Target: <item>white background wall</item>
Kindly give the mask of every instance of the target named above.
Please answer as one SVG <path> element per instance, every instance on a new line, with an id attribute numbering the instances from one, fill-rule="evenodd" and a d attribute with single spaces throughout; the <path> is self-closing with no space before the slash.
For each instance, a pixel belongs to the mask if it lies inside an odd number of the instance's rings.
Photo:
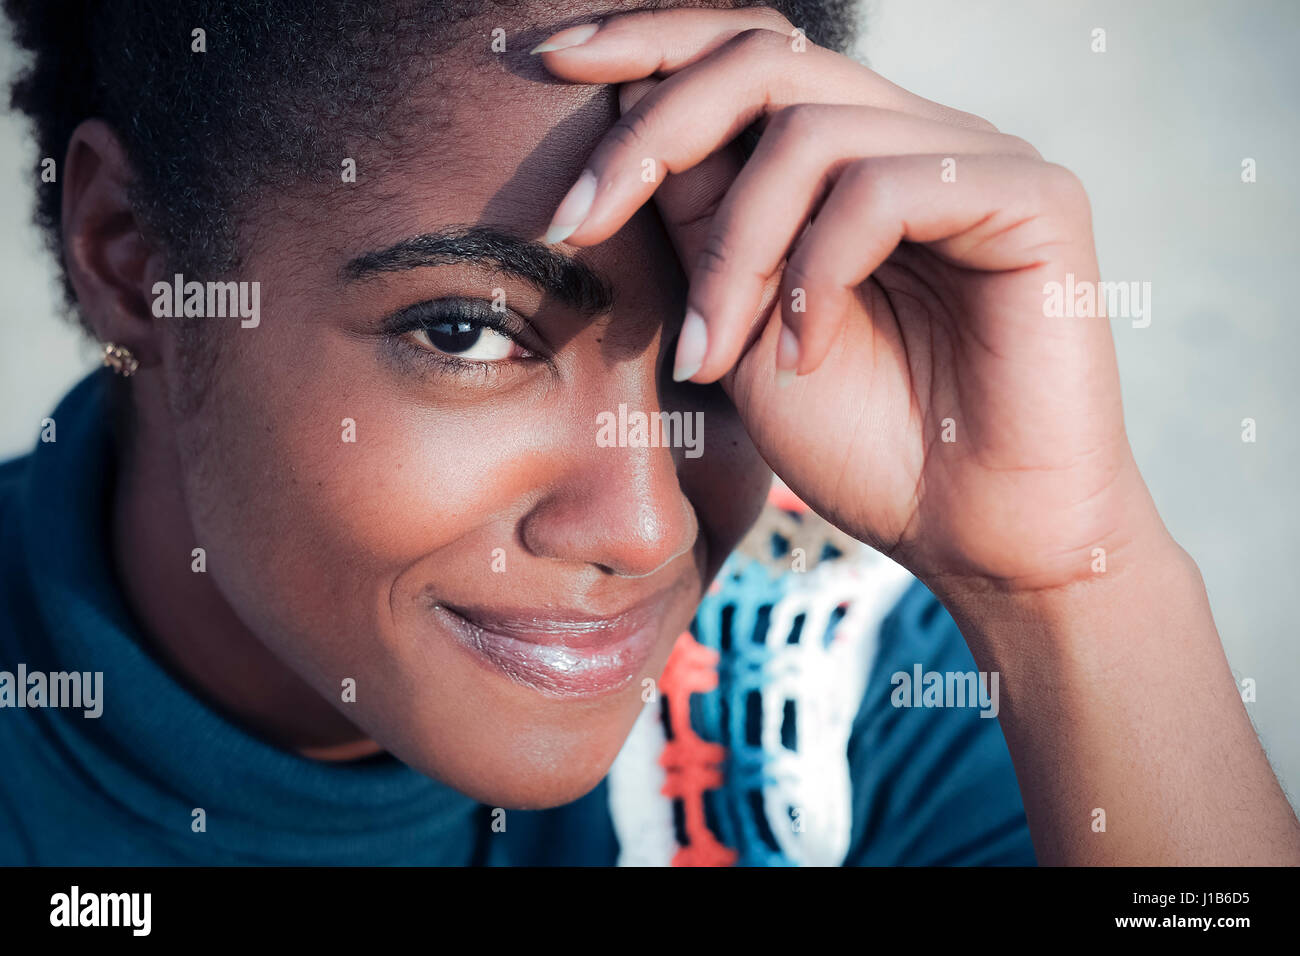
<path id="1" fill-rule="evenodd" d="M 1114 319 L 1131 441 L 1168 526 L 1200 563 L 1233 671 L 1256 681 L 1258 700 L 1247 707 L 1294 803 L 1300 790 L 1300 656 L 1296 650 L 1295 574 L 1300 562 L 1300 511 L 1295 504 L 1300 448 L 1296 425 L 1300 323 L 1293 296 L 1300 258 L 1300 182 L 1288 164 L 1300 159 L 1300 131 L 1294 99 L 1300 90 L 1300 5 L 1291 0 L 1090 0 L 1070 3 L 1003 0 L 873 0 L 866 8 L 864 53 L 876 70 L 922 95 L 981 115 L 1034 143 L 1047 158 L 1072 167 L 1089 187 L 1104 279 L 1152 282 L 1152 322 L 1144 330 Z M 0 112 L 0 405 L 0 457 L 25 450 L 60 394 L 97 360 L 72 326 L 53 318 L 59 301 L 53 267 L 30 224 L 30 140 L 14 117 Z M 1259 423 L 1256 444 L 1242 443 L 1240 421 L 1249 416 Z M 15 60 L 7 41 L 0 43 L 0 75 L 9 76 Z M 1240 182 L 1241 160 L 1257 160 L 1258 183 Z M 1091 30 L 1106 29 L 1107 52 L 1091 53 Z"/>

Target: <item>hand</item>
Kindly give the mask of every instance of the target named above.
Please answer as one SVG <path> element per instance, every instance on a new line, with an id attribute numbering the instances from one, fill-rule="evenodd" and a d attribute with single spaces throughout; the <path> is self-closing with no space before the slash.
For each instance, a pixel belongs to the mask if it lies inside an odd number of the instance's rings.
<path id="1" fill-rule="evenodd" d="M 914 96 L 847 58 L 800 40 L 792 24 L 770 9 L 734 11 L 682 9 L 614 15 L 579 45 L 545 49 L 592 32 L 589 26 L 562 31 L 541 48 L 547 70 L 571 82 L 620 84 L 624 114 L 593 152 L 582 177 L 558 210 L 548 239 L 586 247 L 610 238 L 653 195 L 690 278 L 688 308 L 677 351 L 677 377 L 703 383 L 722 380 L 765 459 L 801 498 L 838 527 L 896 558 L 928 583 L 993 582 L 1003 589 L 1031 591 L 1064 586 L 1092 577 L 1096 547 L 1111 561 L 1167 537 L 1136 468 L 1124 431 L 1117 367 L 1107 318 L 1046 318 L 1044 285 L 1073 273 L 1076 286 L 1099 279 L 1087 198 L 1077 178 L 985 121 Z M 754 122 L 763 133 L 747 162 L 728 143 Z"/>
<path id="2" fill-rule="evenodd" d="M 1195 565 L 1165 532 L 1135 465 L 1124 431 L 1113 345 L 1106 317 L 1057 319 L 1044 316 L 1045 283 L 1098 280 L 1087 199 L 1076 177 L 978 118 L 917 98 L 846 58 L 799 42 L 792 25 L 770 10 L 669 10 L 622 15 L 550 38 L 579 45 L 542 51 L 550 72 L 576 82 L 621 84 L 623 115 L 593 152 L 584 174 L 558 209 L 547 239 L 584 247 L 611 237 L 652 194 L 692 283 L 677 352 L 677 379 L 723 383 L 768 462 L 806 502 L 845 531 L 896 557 L 945 600 L 982 670 L 999 670 L 1009 702 L 1000 713 L 1040 863 L 1127 865 L 1252 863 L 1294 865 L 1300 858 L 1300 826 L 1273 774 L 1236 690 Z M 748 160 L 727 144 L 753 123 L 763 132 Z M 1100 837 L 1090 826 L 1095 807 L 1106 808 L 1111 826 Z M 1106 550 L 1107 574 L 1093 574 L 1096 548 Z M 648 159 L 656 177 L 642 181 Z"/>

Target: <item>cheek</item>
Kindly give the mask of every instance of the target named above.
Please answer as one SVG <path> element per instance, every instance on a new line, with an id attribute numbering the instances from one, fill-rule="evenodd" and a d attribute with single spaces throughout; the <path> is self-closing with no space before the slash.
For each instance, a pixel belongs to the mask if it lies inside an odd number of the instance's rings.
<path id="1" fill-rule="evenodd" d="M 556 410 L 516 400 L 501 408 L 483 402 L 454 411 L 420 406 L 377 367 L 372 354 L 345 339 L 316 342 L 311 355 L 291 354 L 275 363 L 272 335 L 254 353 L 232 356 L 204 403 L 212 414 L 187 426 L 188 495 L 198 542 L 207 548 L 211 578 L 248 628 L 336 707 L 341 678 L 355 678 L 358 699 L 343 710 L 356 724 L 406 763 L 479 799 L 504 806 L 546 806 L 573 800 L 601 780 L 640 710 L 639 687 L 596 702 L 540 700 L 532 690 L 506 684 L 429 631 L 412 599 L 422 586 L 453 587 L 489 603 L 500 599 L 502 579 L 490 571 L 494 547 L 511 550 L 516 520 L 580 436 L 557 428 Z M 666 644 L 648 670 L 660 674 L 670 649 Z"/>
<path id="2" fill-rule="evenodd" d="M 257 351 L 231 357 L 205 405 L 215 413 L 191 424 L 190 459 L 185 465 L 196 532 L 208 548 L 218 583 L 244 619 L 259 634 L 310 632 L 318 636 L 340 629 L 333 621 L 379 633 L 391 583 L 407 568 L 443 548 L 460 547 L 504 514 L 527 481 L 526 437 L 536 424 L 480 408 L 452 413 L 416 405 L 390 385 L 389 374 L 377 367 L 373 352 L 341 336 L 333 343 L 318 336 L 309 355 L 295 354 L 282 363 L 272 361 L 278 342 L 269 334 Z"/>
<path id="3" fill-rule="evenodd" d="M 488 574 L 497 549 L 514 552 L 518 522 L 544 489 L 572 464 L 574 449 L 593 445 L 594 416 L 511 394 L 500 401 L 465 401 L 449 383 L 441 388 L 461 403 L 431 408 L 376 360 L 377 352 L 346 336 L 316 335 L 312 349 L 301 349 L 292 335 L 279 343 L 272 323 L 263 323 L 258 345 L 230 356 L 204 405 L 213 413 L 189 424 L 188 489 L 198 545 L 207 549 L 214 579 L 249 629 L 278 641 L 309 633 L 315 655 L 333 633 L 350 648 L 362 632 L 384 639 L 396 597 L 408 602 L 421 585 Z M 704 417 L 703 449 L 699 458 L 679 458 L 679 481 L 707 537 L 713 572 L 744 535 L 764 504 L 772 478 L 722 389 L 690 386 L 666 397 L 665 405 Z M 310 670 L 309 648 L 293 646 L 285 654 Z"/>

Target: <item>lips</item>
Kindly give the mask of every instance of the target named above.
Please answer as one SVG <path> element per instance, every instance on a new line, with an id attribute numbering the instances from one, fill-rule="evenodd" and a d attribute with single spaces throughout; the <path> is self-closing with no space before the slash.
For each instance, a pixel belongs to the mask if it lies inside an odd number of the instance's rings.
<path id="1" fill-rule="evenodd" d="M 657 645 L 664 616 L 669 604 L 666 594 L 611 617 L 558 616 L 552 611 L 502 611 L 495 609 L 454 607 L 440 602 L 433 611 L 461 645 L 479 661 L 512 680 L 548 696 L 566 698 L 593 697 L 615 692 L 641 677 Z"/>

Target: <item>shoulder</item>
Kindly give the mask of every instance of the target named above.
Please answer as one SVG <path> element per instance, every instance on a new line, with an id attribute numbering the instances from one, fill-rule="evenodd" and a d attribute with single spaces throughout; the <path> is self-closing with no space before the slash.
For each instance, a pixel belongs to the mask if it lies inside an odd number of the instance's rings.
<path id="1" fill-rule="evenodd" d="M 0 463 L 0 653 L 0 662 L 11 657 L 14 649 L 7 646 L 8 636 L 15 625 L 15 602 L 24 589 L 26 575 L 22 568 L 25 552 L 22 539 L 21 521 L 23 490 L 33 457 L 29 454 Z"/>
<path id="2" fill-rule="evenodd" d="M 25 505 L 26 491 L 35 457 L 33 452 L 0 463 L 0 567 L 4 583 L 0 585 L 0 594 L 5 595 L 6 604 L 13 589 L 19 582 L 15 580 L 17 567 L 25 562 L 25 551 L 22 530 L 22 515 Z M 0 621 L 0 634 L 4 633 L 12 615 L 6 612 L 4 621 Z"/>
<path id="3" fill-rule="evenodd" d="M 998 720 L 998 675 L 979 671 L 952 617 L 922 584 L 915 582 L 882 624 L 876 660 L 854 724 L 848 755 L 854 782 L 854 834 L 847 862 L 878 865 L 1033 865 L 1035 861 L 1016 776 Z"/>
<path id="4" fill-rule="evenodd" d="M 23 480 L 29 470 L 32 459 L 32 454 L 28 453 L 0 462 L 0 508 L 7 512 L 12 506 L 12 502 L 17 496 Z"/>
<path id="5" fill-rule="evenodd" d="M 31 465 L 32 455 L 26 454 L 0 463 L 0 668 L 11 681 L 14 664 L 24 657 L 18 645 L 19 630 L 30 617 L 30 602 L 26 586 L 29 575 L 25 566 L 20 524 L 22 489 Z M 33 861 L 14 800 L 17 796 L 4 779 L 0 779 L 0 866 L 25 865 Z M 25 739 L 27 727 L 19 727 L 26 713 L 0 706 L 0 764 L 11 768 L 20 765 L 19 740 Z M 7 777 L 16 783 L 18 778 Z"/>

